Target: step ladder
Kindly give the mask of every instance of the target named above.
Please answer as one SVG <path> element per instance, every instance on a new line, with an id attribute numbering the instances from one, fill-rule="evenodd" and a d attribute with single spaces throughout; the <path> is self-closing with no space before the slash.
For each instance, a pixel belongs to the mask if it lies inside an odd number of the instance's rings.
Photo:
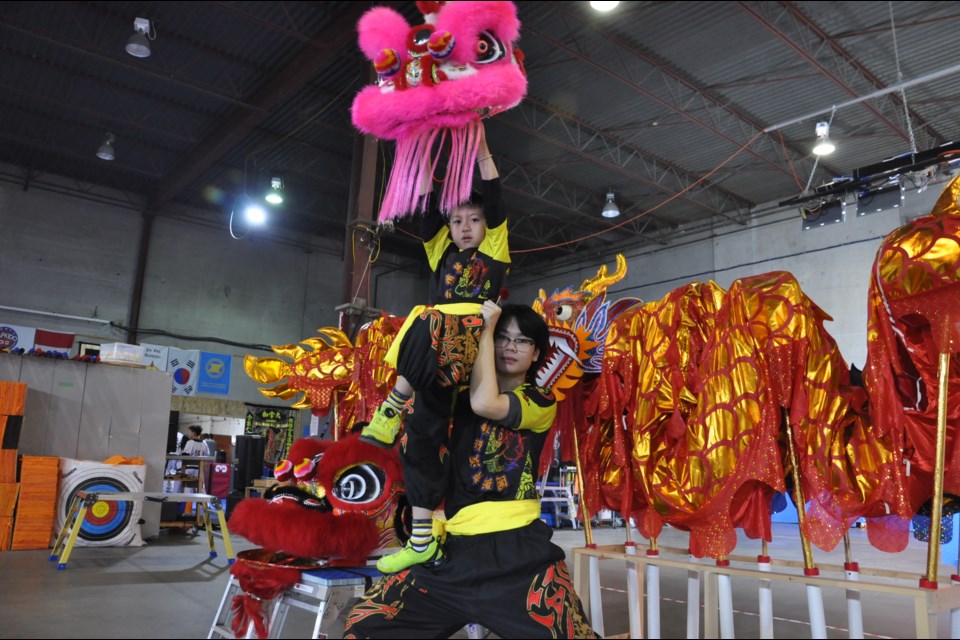
<path id="1" fill-rule="evenodd" d="M 573 529 L 579 529 L 579 521 L 577 517 L 578 509 L 576 496 L 570 486 L 554 483 L 537 483 L 537 488 L 541 496 L 541 509 L 552 508 L 553 516 L 553 527 L 560 528 L 562 519 L 569 521 Z"/>
<path id="2" fill-rule="evenodd" d="M 380 578 L 380 573 L 373 567 L 327 568 L 301 572 L 300 580 L 286 590 L 272 603 L 267 638 L 280 638 L 291 607 L 306 611 L 314 616 L 313 630 L 310 637 L 316 639 L 328 638 L 326 631 L 348 605 L 362 596 L 372 583 Z M 210 629 L 207 638 L 236 638 L 231 627 L 231 607 L 234 597 L 242 591 L 239 582 L 232 574 Z M 243 638 L 256 638 L 255 627 L 250 623 Z"/>

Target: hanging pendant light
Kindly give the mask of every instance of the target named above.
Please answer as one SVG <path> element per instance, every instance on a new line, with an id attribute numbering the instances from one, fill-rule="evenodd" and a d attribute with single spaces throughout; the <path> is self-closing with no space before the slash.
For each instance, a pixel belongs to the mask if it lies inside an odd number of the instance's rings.
<path id="1" fill-rule="evenodd" d="M 615 218 L 620 215 L 620 211 L 614 200 L 615 196 L 612 190 L 610 189 L 606 195 L 606 201 L 601 211 L 601 215 L 606 218 Z"/>

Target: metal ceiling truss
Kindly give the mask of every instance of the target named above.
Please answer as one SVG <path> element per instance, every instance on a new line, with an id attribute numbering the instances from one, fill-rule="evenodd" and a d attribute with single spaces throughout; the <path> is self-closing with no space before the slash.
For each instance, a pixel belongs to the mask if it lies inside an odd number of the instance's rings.
<path id="1" fill-rule="evenodd" d="M 16 164 L 9 165 L 21 171 L 20 175 L 13 174 L 0 170 L 0 179 L 19 184 L 24 191 L 35 188 L 80 198 L 122 208 L 142 211 L 145 201 L 142 194 L 133 193 L 117 187 L 111 187 L 87 181 L 72 174 L 71 165 L 62 165 L 58 163 L 52 172 L 44 167 L 39 169 L 34 165 Z M 69 182 L 72 186 L 68 186 L 56 181 L 52 182 L 44 182 L 43 177 L 48 174 L 63 181 Z M 9 134 L 0 133 L 0 137 L 9 137 Z"/>
<path id="2" fill-rule="evenodd" d="M 18 105 L 9 105 L 5 108 L 25 113 L 31 116 L 41 115 L 45 120 L 59 122 L 74 130 L 91 130 L 97 138 L 101 137 L 107 129 L 72 118 L 68 119 L 58 114 L 45 113 L 41 114 L 34 110 Z M 153 171 L 135 167 L 127 163 L 112 166 L 121 166 L 126 170 L 146 176 L 154 180 L 158 180 L 163 176 L 164 168 L 157 165 L 155 154 L 139 156 L 148 162 Z M 153 151 L 166 154 L 172 158 L 177 154 L 177 150 L 149 141 L 145 141 L 141 139 L 135 139 L 137 144 L 148 147 Z M 74 158 L 86 158 L 88 157 L 74 149 L 70 150 L 57 144 L 47 144 L 45 148 L 56 149 L 61 149 L 62 154 L 68 152 Z M 23 137 L 19 139 L 25 142 L 31 139 Z M 70 111 L 71 115 L 77 111 Z"/>
<path id="3" fill-rule="evenodd" d="M 267 117 L 267 112 L 301 87 L 312 74 L 335 58 L 338 50 L 354 38 L 353 27 L 367 7 L 362 3 L 354 3 L 334 20 L 320 35 L 321 40 L 328 39 L 329 49 L 321 52 L 310 46 L 305 46 L 282 68 L 271 74 L 270 80 L 249 97 L 249 102 L 257 107 L 257 112 L 238 109 L 224 119 L 220 125 L 192 152 L 170 176 L 166 177 L 154 196 L 154 204 L 159 207 L 175 198 L 207 169 L 240 144 L 243 138 Z"/>
<path id="4" fill-rule="evenodd" d="M 588 233 L 594 233 L 599 229 L 611 230 L 616 225 L 613 221 L 603 218 L 598 213 L 602 204 L 597 192 L 561 179 L 545 171 L 532 169 L 502 156 L 497 156 L 497 162 L 500 168 L 504 189 L 548 203 L 553 207 L 575 215 L 582 224 L 586 224 Z M 663 238 L 641 233 L 652 224 L 658 225 L 656 230 L 659 237 L 659 224 L 671 230 L 674 226 L 649 215 L 642 227 L 632 224 L 620 226 L 617 230 L 645 242 L 663 245 L 667 244 Z M 628 203 L 621 201 L 625 208 Z"/>
<path id="5" fill-rule="evenodd" d="M 598 37 L 591 39 L 591 55 L 586 55 L 546 33 L 525 25 L 524 32 L 536 36 L 621 83 L 638 94 L 733 145 L 732 151 L 744 147 L 756 134 L 764 130 L 765 126 L 724 99 L 673 69 L 653 55 L 613 33 L 582 21 L 576 13 L 558 3 L 550 3 L 557 11 L 580 22 L 583 28 L 592 32 Z M 758 137 L 744 152 L 803 187 L 790 162 L 799 173 L 808 174 L 814 165 L 807 151 L 773 134 Z M 656 93 L 643 86 L 645 79 L 653 74 L 666 90 L 666 96 L 661 91 Z M 821 161 L 817 168 L 826 176 L 839 175 L 839 170 Z M 596 59 L 617 60 L 621 63 L 616 70 L 598 63 Z"/>
<path id="6" fill-rule="evenodd" d="M 737 2 L 738 6 L 781 40 L 789 48 L 850 97 L 858 97 L 888 87 L 792 2 Z M 908 127 L 902 101 L 898 93 L 889 93 L 859 104 L 887 129 L 904 141 L 909 142 Z M 946 139 L 911 109 L 910 116 L 914 126 L 914 135 L 919 149 L 929 149 L 944 143 Z"/>
<path id="7" fill-rule="evenodd" d="M 55 154 L 59 159 L 68 158 L 72 160 L 81 160 L 88 165 L 91 161 L 92 153 L 82 154 L 72 149 L 60 145 L 31 138 L 13 133 L 0 131 L 0 139 L 6 139 L 23 146 L 39 151 Z M 115 165 L 115 168 L 123 172 L 147 178 L 154 182 L 158 182 L 162 174 L 126 165 Z"/>
<path id="8" fill-rule="evenodd" d="M 575 149 L 581 156 L 591 160 L 597 160 L 604 167 L 615 167 L 619 173 L 656 189 L 669 197 L 682 193 L 681 198 L 712 213 L 743 225 L 742 219 L 753 203 L 728 190 L 705 181 L 697 184 L 702 178 L 687 171 L 670 162 L 634 145 L 619 137 L 603 131 L 585 121 L 563 112 L 551 105 L 528 97 L 514 111 L 526 121 L 533 130 L 542 133 L 549 132 L 550 137 L 567 140 L 569 147 Z"/>
<path id="9" fill-rule="evenodd" d="M 42 72 L 48 69 L 52 69 L 60 73 L 68 75 L 73 79 L 81 79 L 85 82 L 95 84 L 99 88 L 134 96 L 138 99 L 145 100 L 161 105 L 165 109 L 174 109 L 178 111 L 183 111 L 206 120 L 217 115 L 188 104 L 175 101 L 158 94 L 154 94 L 127 86 L 77 70 L 67 69 L 49 60 L 44 60 L 16 52 L 5 52 L 5 55 L 16 56 L 19 62 L 28 63 L 42 67 L 38 72 Z M 174 139 L 192 144 L 196 143 L 197 139 L 193 132 L 178 133 L 167 128 L 155 131 Z M 145 119 L 150 116 L 149 110 L 143 109 Z M 137 126 L 142 128 L 142 124 L 130 121 L 131 126 Z M 34 98 L 39 97 L 28 93 L 21 92 Z M 110 115 L 110 121 L 114 120 L 116 116 Z M 182 124 L 181 120 L 177 118 L 177 123 Z M 60 98 L 61 106 L 63 97 Z"/>
<path id="10" fill-rule="evenodd" d="M 0 26 L 38 39 L 66 50 L 90 56 L 136 72 L 145 76 L 182 87 L 193 91 L 248 110 L 257 111 L 261 109 L 234 96 L 228 95 L 216 89 L 193 80 L 176 77 L 174 73 L 165 73 L 137 60 L 126 54 L 117 53 L 88 44 L 84 39 L 72 38 L 65 34 L 52 32 L 28 26 L 13 20 L 8 16 L 0 15 Z"/>
<path id="11" fill-rule="evenodd" d="M 555 220 L 548 222 L 536 218 L 522 217 L 510 230 L 510 237 L 533 245 L 524 252 L 530 254 L 548 251 L 576 255 L 576 244 L 561 244 L 569 241 L 569 236 L 564 231 L 562 227 L 558 227 Z"/>

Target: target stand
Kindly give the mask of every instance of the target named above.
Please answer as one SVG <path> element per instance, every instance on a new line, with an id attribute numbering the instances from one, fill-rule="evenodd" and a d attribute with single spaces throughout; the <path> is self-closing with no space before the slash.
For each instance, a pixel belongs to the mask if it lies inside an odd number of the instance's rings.
<path id="1" fill-rule="evenodd" d="M 223 538 L 229 564 L 233 564 L 236 559 L 232 546 L 222 503 L 218 497 L 207 494 L 197 493 L 127 492 L 94 492 L 81 490 L 76 492 L 70 505 L 65 521 L 58 534 L 50 561 L 56 561 L 58 570 L 66 569 L 74 545 L 83 528 L 88 513 L 96 514 L 97 509 L 109 508 L 107 502 L 133 502 L 143 500 L 153 502 L 196 502 L 198 506 L 198 517 L 201 517 L 206 529 L 211 558 L 217 557 L 210 514 L 211 509 L 216 513 Z"/>

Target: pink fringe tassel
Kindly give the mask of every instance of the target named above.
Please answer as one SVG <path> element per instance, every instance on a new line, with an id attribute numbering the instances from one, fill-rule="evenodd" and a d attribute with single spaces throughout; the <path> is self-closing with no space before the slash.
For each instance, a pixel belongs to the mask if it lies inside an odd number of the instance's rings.
<path id="1" fill-rule="evenodd" d="M 448 135 L 450 140 L 450 153 L 445 177 L 440 197 L 440 210 L 447 212 L 469 200 L 480 138 L 480 121 L 473 121 L 463 128 L 454 129 L 450 128 L 436 129 L 398 140 L 393 165 L 379 215 L 379 222 L 385 222 L 424 210 L 427 193 L 422 193 L 422 186 L 433 179 L 441 151 Z"/>

